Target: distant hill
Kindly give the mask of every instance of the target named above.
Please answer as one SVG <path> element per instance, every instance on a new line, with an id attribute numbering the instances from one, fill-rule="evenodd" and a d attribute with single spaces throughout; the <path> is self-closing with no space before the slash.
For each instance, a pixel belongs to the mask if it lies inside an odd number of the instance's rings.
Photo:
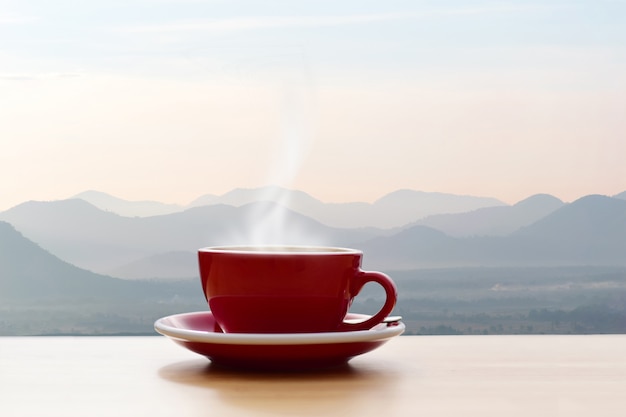
<path id="1" fill-rule="evenodd" d="M 592 264 L 618 264 L 622 265 L 626 263 L 626 201 L 599 195 L 591 195 L 582 198 L 562 208 L 529 226 L 521 229 L 513 235 L 517 238 L 531 239 L 541 243 L 553 261 L 569 258 L 584 260 L 593 260 Z"/>
<path id="2" fill-rule="evenodd" d="M 223 204 L 235 206 L 241 206 L 257 202 L 269 202 L 280 203 L 286 207 L 309 207 L 322 203 L 305 192 L 296 190 L 292 190 L 281 187 L 273 186 L 262 187 L 249 189 L 243 188 L 236 188 L 220 196 L 210 195 L 204 195 L 190 203 L 191 206 L 195 206 L 211 204 Z"/>
<path id="3" fill-rule="evenodd" d="M 564 205 L 562 201 L 550 195 L 538 194 L 521 201 L 512 206 L 502 206 L 481 208 L 469 212 L 453 214 L 442 214 L 429 216 L 415 223 L 415 225 L 421 225 L 431 227 L 454 237 L 485 236 L 506 236 L 522 227 L 527 226 L 541 219 Z"/>
<path id="4" fill-rule="evenodd" d="M 483 197 L 465 196 L 441 193 L 401 190 L 388 194 L 372 204 L 361 202 L 339 203 L 324 203 L 301 191 L 287 189 L 279 187 L 261 187 L 252 189 L 239 188 L 220 196 L 210 195 L 201 196 L 184 207 L 153 202 L 129 202 L 105 194 L 92 191 L 82 193 L 76 196 L 104 210 L 126 216 L 139 216 L 144 217 L 159 214 L 168 214 L 198 206 L 223 204 L 237 207 L 259 202 L 272 202 L 311 218 L 331 227 L 346 228 L 372 227 L 389 229 L 403 226 L 429 215 L 444 213 L 460 213 L 485 207 L 506 205 L 497 199 Z"/>
<path id="5" fill-rule="evenodd" d="M 80 199 L 46 202 L 26 202 L 0 214 L 0 220 L 9 222 L 27 238 L 35 242 L 56 256 L 77 266 L 94 271 L 104 271 L 112 265 L 119 265 L 147 255 L 151 253 L 150 231 L 139 231 L 134 225 L 143 219 L 124 217 L 110 212 L 106 212 Z M 149 242 L 145 245 L 141 245 L 145 241 Z M 156 241 L 156 245 L 162 244 Z"/>
<path id="6" fill-rule="evenodd" d="M 91 190 L 74 195 L 71 199 L 80 199 L 86 201 L 99 208 L 105 211 L 109 211 L 122 216 L 131 217 L 144 217 L 174 213 L 184 210 L 184 206 L 173 204 L 169 204 L 153 201 L 129 201 L 115 197 L 107 193 Z"/>
<path id="7" fill-rule="evenodd" d="M 458 262 L 458 247 L 462 245 L 459 239 L 453 238 L 438 230 L 425 226 L 418 225 L 401 231 L 394 235 L 387 237 L 377 237 L 360 245 L 360 249 L 365 253 L 363 266 L 367 269 L 388 270 L 405 270 L 418 268 L 443 266 L 451 261 Z M 455 266 L 454 262 L 449 266 Z"/>
<path id="8" fill-rule="evenodd" d="M 8 223 L 0 221 L 0 299 L 14 303 L 26 302 L 30 305 L 36 301 L 55 300 L 71 301 L 108 300 L 114 304 L 124 299 L 130 300 L 149 299 L 170 299 L 176 292 L 170 292 L 171 286 L 147 282 L 129 281 L 98 274 L 78 268 L 54 256 L 23 236 Z M 186 289 L 186 285 L 181 285 L 178 291 Z M 192 289 L 197 293 L 197 288 Z"/>
<path id="9" fill-rule="evenodd" d="M 612 197 L 616 198 L 626 200 L 626 191 L 623 192 L 618 194 Z"/>
<path id="10" fill-rule="evenodd" d="M 117 277 L 127 279 L 144 279 L 148 278 L 173 279 L 195 277 L 199 276 L 196 251 L 173 251 L 160 253 L 136 260 L 128 263 L 108 270 L 108 274 Z"/>
<path id="11" fill-rule="evenodd" d="M 67 287 L 84 296 L 92 292 L 91 285 L 98 282 L 96 275 L 86 271 L 82 271 L 75 267 L 56 258 L 32 242 L 26 239 L 9 224 L 5 222 L 0 222 L 0 299 L 20 299 L 30 297 L 58 296 L 63 295 Z M 104 286 L 114 284 L 113 278 L 103 278 Z"/>
<path id="12" fill-rule="evenodd" d="M 181 280 L 164 282 L 158 281 L 131 281 L 98 274 L 78 268 L 59 259 L 27 239 L 6 222 L 0 222 L 0 335 L 77 334 L 154 334 L 153 324 L 156 319 L 174 313 L 207 309 L 198 279 Z"/>
<path id="13" fill-rule="evenodd" d="M 376 238 L 361 245 L 362 250 L 375 255 L 368 257 L 368 267 L 383 269 L 407 269 L 425 267 L 478 266 L 542 266 L 565 265 L 605 265 L 626 266 L 626 201 L 603 196 L 588 196 L 563 206 L 542 219 L 507 236 L 491 236 L 454 238 L 434 229 L 421 225 L 412 227 L 392 236 Z"/>

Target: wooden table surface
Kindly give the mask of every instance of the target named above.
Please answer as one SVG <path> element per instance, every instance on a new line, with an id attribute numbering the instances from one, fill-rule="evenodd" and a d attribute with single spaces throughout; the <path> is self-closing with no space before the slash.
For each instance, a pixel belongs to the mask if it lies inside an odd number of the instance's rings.
<path id="1" fill-rule="evenodd" d="M 207 359 L 190 352 L 162 337 L 0 337 L 0 414 L 7 417 L 32 416 L 92 417 L 97 416 L 329 416 L 508 416 L 626 416 L 626 335 L 613 336 L 403 336 L 395 338 L 377 350 L 354 359 L 344 368 L 318 373 L 250 373 L 229 371 L 212 367 Z"/>

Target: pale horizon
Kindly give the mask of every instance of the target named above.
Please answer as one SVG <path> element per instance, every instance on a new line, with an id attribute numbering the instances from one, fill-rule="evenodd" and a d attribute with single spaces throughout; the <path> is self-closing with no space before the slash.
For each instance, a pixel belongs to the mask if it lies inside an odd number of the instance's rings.
<path id="1" fill-rule="evenodd" d="M 370 202 L 399 189 L 490 197 L 512 205 L 534 194 L 550 194 L 568 203 L 589 194 L 613 195 L 626 191 L 626 117 L 626 51 L 625 2 L 508 2 L 360 2 L 204 1 L 130 0 L 77 4 L 73 2 L 9 1 L 0 5 L 0 28 L 3 34 L 0 63 L 0 212 L 29 200 L 59 200 L 93 189 L 130 201 L 150 200 L 183 205 L 204 194 L 223 194 L 235 188 L 256 188 L 271 184 L 302 191 L 324 202 Z"/>

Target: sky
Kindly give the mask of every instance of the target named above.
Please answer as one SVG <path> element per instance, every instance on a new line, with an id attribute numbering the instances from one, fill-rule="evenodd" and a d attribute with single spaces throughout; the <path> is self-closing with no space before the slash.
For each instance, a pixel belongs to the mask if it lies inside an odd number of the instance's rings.
<path id="1" fill-rule="evenodd" d="M 511 204 L 537 193 L 548 193 L 569 202 L 588 194 L 614 195 L 626 190 L 626 1 L 383 1 L 97 0 L 89 1 L 0 0 L 0 211 L 25 201 L 65 199 L 86 190 L 99 190 L 127 200 L 149 200 L 185 204 L 204 194 L 222 194 L 234 189 L 275 185 L 302 190 L 325 202 L 372 201 L 398 189 L 494 197 Z"/>

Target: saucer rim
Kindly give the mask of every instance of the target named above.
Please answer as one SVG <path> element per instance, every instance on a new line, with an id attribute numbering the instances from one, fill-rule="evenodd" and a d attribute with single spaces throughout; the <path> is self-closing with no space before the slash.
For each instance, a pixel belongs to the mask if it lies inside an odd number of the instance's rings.
<path id="1" fill-rule="evenodd" d="M 196 312 L 181 313 L 163 317 L 155 321 L 154 326 L 155 331 L 165 336 L 189 342 L 241 345 L 297 345 L 330 344 L 363 342 L 384 341 L 400 335 L 405 331 L 404 323 L 398 322 L 391 326 L 384 324 L 379 324 L 368 330 L 336 332 L 302 333 L 219 333 L 208 330 L 204 331 L 187 329 L 170 325 L 165 323 L 170 319 L 201 315 L 212 316 L 211 311 L 198 311 Z M 351 313 L 352 318 L 367 319 L 369 315 Z"/>

